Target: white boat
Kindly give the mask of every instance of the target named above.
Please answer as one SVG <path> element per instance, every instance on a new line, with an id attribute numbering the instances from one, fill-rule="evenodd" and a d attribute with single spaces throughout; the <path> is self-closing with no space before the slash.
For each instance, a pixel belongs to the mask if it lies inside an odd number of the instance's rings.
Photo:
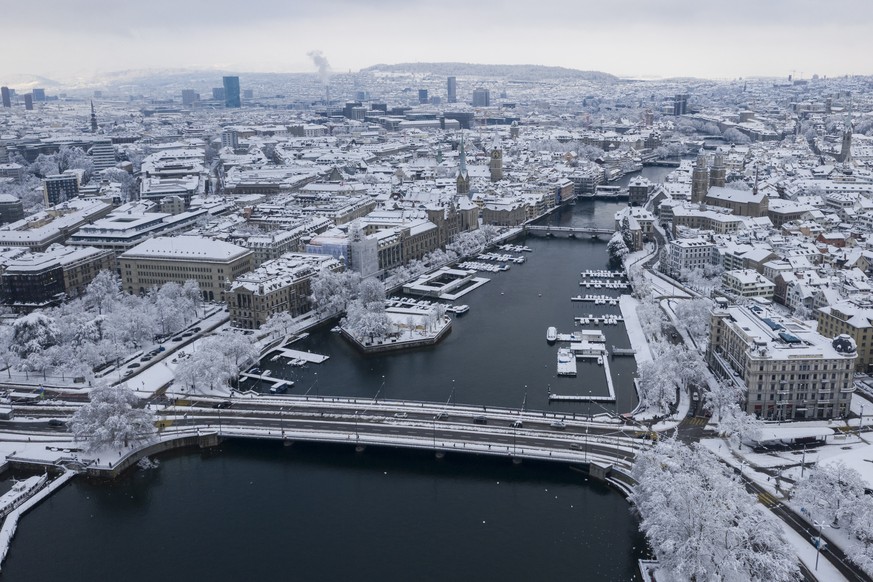
<path id="1" fill-rule="evenodd" d="M 546 338 L 548 342 L 555 342 L 557 338 L 557 331 L 555 327 L 548 327 L 547 330 Z"/>
<path id="2" fill-rule="evenodd" d="M 29 477 L 21 481 L 16 481 L 11 490 L 0 497 L 0 517 L 4 517 L 9 513 L 16 508 L 32 494 L 37 489 L 44 485 L 47 480 L 47 475 Z"/>
<path id="3" fill-rule="evenodd" d="M 604 362 L 603 357 L 604 356 L 599 356 L 598 355 L 597 360 L 598 365 L 603 365 Z"/>
<path id="4" fill-rule="evenodd" d="M 456 306 L 450 306 L 446 308 L 446 311 L 459 315 L 466 313 L 470 309 L 468 305 L 460 305 Z"/>

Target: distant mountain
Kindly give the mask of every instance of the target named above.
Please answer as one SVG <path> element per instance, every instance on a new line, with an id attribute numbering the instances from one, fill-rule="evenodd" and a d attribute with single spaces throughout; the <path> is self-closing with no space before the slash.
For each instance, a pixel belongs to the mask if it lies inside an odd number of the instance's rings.
<path id="1" fill-rule="evenodd" d="M 62 85 L 58 82 L 48 78 L 35 75 L 21 74 L 15 74 L 17 75 L 5 76 L 0 84 L 8 86 L 20 92 L 25 92 L 35 88 L 40 88 L 53 89 Z"/>
<path id="2" fill-rule="evenodd" d="M 511 65 L 456 63 L 415 63 L 379 64 L 363 69 L 362 72 L 381 72 L 427 74 L 443 76 L 461 76 L 507 78 L 535 81 L 550 79 L 564 79 L 571 78 L 602 83 L 613 83 L 618 82 L 619 78 L 607 73 L 596 71 L 585 71 L 561 67 L 537 65 Z"/>

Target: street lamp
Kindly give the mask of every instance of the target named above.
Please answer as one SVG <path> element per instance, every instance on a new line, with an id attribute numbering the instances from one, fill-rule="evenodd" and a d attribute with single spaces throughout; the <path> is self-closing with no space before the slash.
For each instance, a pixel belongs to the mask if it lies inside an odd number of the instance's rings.
<path id="1" fill-rule="evenodd" d="M 818 528 L 818 536 L 816 540 L 816 548 L 817 550 L 816 555 L 816 559 L 815 570 L 817 571 L 819 561 L 819 557 L 821 549 L 822 544 L 823 544 L 821 536 L 823 527 L 832 527 L 823 523 L 824 522 L 813 521 L 813 525 Z"/>

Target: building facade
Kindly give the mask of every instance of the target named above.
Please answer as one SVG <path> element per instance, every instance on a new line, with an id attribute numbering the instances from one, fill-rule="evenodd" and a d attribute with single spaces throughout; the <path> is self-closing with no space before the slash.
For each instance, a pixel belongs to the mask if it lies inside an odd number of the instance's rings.
<path id="1" fill-rule="evenodd" d="M 710 344 L 708 355 L 710 367 L 728 377 L 728 381 L 741 380 L 746 388 L 745 411 L 761 418 L 777 420 L 845 418 L 849 415 L 853 391 L 856 354 L 853 340 L 845 336 L 829 339 L 794 320 L 783 320 L 758 307 L 753 308 L 720 306 L 712 314 Z"/>
<path id="2" fill-rule="evenodd" d="M 251 269 L 253 251 L 243 247 L 201 236 L 180 236 L 176 237 L 154 237 L 123 253 L 118 259 L 124 289 L 130 293 L 144 294 L 153 287 L 172 282 L 183 284 L 188 280 L 196 280 L 205 301 L 224 301 L 226 291 L 232 282 Z"/>

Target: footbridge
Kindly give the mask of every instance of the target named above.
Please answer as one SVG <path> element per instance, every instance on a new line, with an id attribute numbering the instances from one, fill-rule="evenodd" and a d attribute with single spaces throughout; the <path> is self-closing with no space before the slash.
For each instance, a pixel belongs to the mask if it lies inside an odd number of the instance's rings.
<path id="1" fill-rule="evenodd" d="M 543 236 L 559 236 L 572 238 L 587 235 L 593 237 L 611 235 L 615 232 L 614 229 L 609 229 L 590 227 L 575 227 L 539 225 L 528 225 L 524 228 L 529 234 Z"/>

